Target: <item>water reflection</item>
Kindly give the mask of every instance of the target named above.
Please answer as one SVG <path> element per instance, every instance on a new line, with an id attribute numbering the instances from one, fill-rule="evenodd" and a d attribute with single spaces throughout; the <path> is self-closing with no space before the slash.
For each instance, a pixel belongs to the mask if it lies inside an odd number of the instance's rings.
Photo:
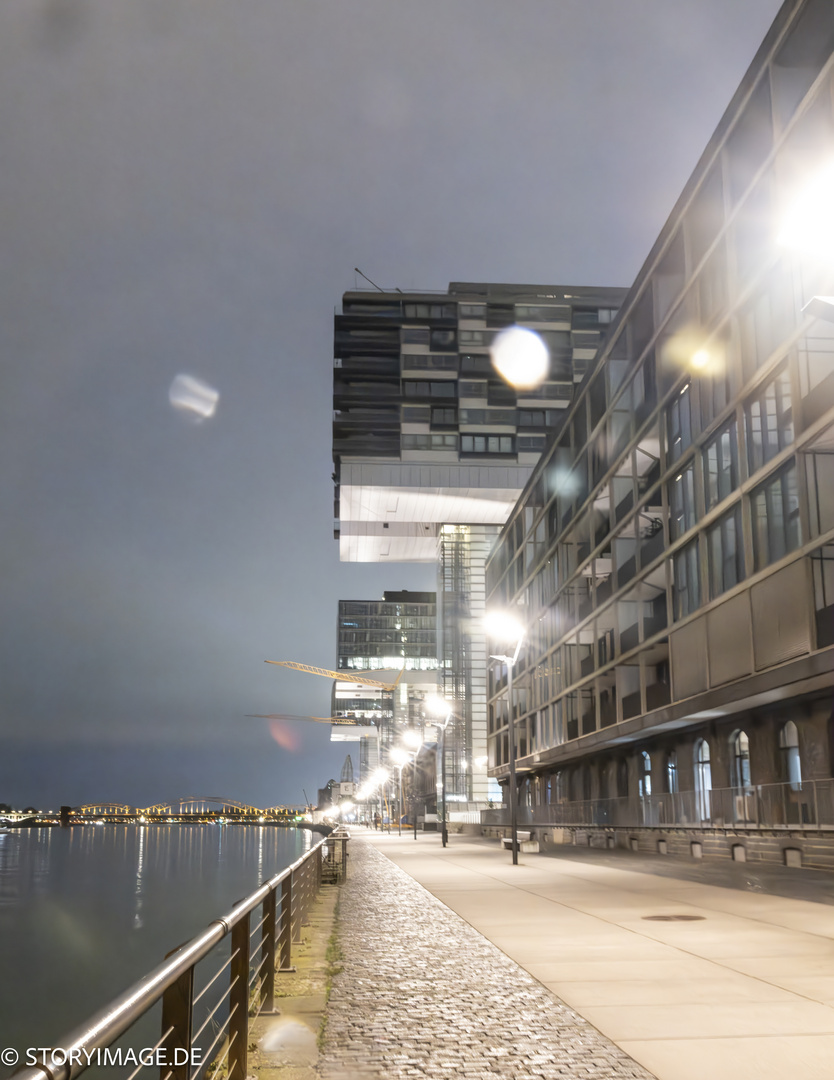
<path id="1" fill-rule="evenodd" d="M 53 1045 L 65 1032 L 101 1006 L 263 881 L 294 861 L 318 839 L 307 831 L 273 826 L 159 825 L 90 825 L 61 829 L 23 829 L 0 835 L 0 948 L 5 970 L 16 975 L 0 983 L 0 1018 L 6 1046 Z"/>

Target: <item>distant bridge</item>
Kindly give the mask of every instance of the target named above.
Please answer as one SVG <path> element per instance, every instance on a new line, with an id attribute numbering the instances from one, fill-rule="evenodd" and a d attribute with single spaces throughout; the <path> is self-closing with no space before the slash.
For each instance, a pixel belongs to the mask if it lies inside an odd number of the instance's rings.
<path id="1" fill-rule="evenodd" d="M 140 808 L 116 802 L 96 802 L 68 808 L 64 812 L 64 816 L 78 820 L 132 820 L 141 818 L 154 819 L 173 818 L 177 820 L 228 817 L 238 820 L 257 821 L 261 819 L 268 821 L 289 821 L 306 811 L 306 806 L 276 806 L 260 808 L 221 796 L 190 795 Z"/>

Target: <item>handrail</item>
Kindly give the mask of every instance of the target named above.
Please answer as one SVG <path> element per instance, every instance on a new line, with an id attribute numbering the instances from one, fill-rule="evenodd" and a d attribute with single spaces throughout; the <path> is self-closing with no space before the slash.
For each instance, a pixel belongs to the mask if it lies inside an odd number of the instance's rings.
<path id="1" fill-rule="evenodd" d="M 526 826 L 551 826 L 587 829 L 601 828 L 730 829 L 781 829 L 823 833 L 834 828 L 834 779 L 824 778 L 764 784 L 746 784 L 736 787 L 656 793 L 604 799 L 586 799 L 519 806 L 519 822 Z M 480 812 L 481 825 L 507 826 L 510 822 L 507 808 Z"/>
<path id="2" fill-rule="evenodd" d="M 245 934 L 249 937 L 248 914 L 260 904 L 272 905 L 272 940 L 268 942 L 266 934 L 258 943 L 259 948 L 268 949 L 273 969 L 279 945 L 282 967 L 288 967 L 291 940 L 299 941 L 301 917 L 321 882 L 321 861 L 324 847 L 335 838 L 347 841 L 343 834 L 335 830 L 285 869 L 271 877 L 252 893 L 240 901 L 227 913 L 209 924 L 207 928 L 174 951 L 169 957 L 63 1038 L 51 1050 L 50 1062 L 24 1066 L 14 1074 L 15 1080 L 73 1080 L 87 1068 L 90 1057 L 110 1046 L 186 975 L 193 990 L 193 968 L 221 941 L 246 921 Z M 280 943 L 274 920 L 274 899 L 279 886 L 281 891 Z M 298 872 L 304 872 L 297 901 L 293 898 L 293 881 Z M 249 951 L 247 947 L 243 961 L 248 991 Z M 189 995 L 187 1027 L 190 1041 L 192 995 Z M 312 884 L 306 879 L 312 864 L 316 871 Z M 258 930 L 271 918 L 266 911 Z M 163 1043 L 171 1034 L 163 1032 Z M 55 1063 L 56 1056 L 64 1061 Z M 233 1080 L 231 1068 L 228 1080 Z M 243 1038 L 244 1055 L 246 1042 Z"/>

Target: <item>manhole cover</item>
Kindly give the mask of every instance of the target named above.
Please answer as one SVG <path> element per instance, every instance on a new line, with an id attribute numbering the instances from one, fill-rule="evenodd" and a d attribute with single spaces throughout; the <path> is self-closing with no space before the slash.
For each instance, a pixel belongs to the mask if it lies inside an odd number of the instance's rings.
<path id="1" fill-rule="evenodd" d="M 664 915 L 661 914 L 641 917 L 646 921 L 702 921 L 706 917 L 697 915 L 678 914 Z"/>

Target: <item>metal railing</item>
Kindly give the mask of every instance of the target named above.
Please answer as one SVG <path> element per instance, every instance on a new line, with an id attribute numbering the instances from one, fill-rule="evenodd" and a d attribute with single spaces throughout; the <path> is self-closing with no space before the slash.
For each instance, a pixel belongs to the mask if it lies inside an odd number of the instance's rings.
<path id="1" fill-rule="evenodd" d="M 337 864 L 342 879 L 346 874 L 348 833 L 338 830 L 323 839 L 290 866 L 267 880 L 256 890 L 178 949 L 131 987 L 41 1055 L 38 1064 L 28 1064 L 14 1074 L 14 1080 L 72 1080 L 91 1066 L 122 1063 L 125 1057 L 109 1049 L 123 1034 L 135 1032 L 142 1041 L 139 1061 L 125 1055 L 134 1068 L 126 1074 L 126 1080 L 134 1080 L 141 1072 L 158 1071 L 159 1080 L 194 1080 L 206 1074 L 237 1080 L 246 1079 L 250 1018 L 274 1011 L 275 974 L 292 971 L 293 946 L 301 941 L 301 931 L 322 883 L 323 865 Z M 140 1022 L 161 1003 L 161 1033 L 154 1044 L 149 1046 Z M 212 957 L 216 964 L 207 971 L 198 965 Z"/>
<path id="2" fill-rule="evenodd" d="M 623 798 L 588 800 L 518 807 L 518 825 L 558 826 L 586 828 L 636 828 L 651 827 L 834 830 L 834 778 L 813 781 L 746 786 L 742 789 L 729 788 L 679 792 Z M 496 809 L 481 812 L 481 825 L 509 825 L 509 811 Z"/>

